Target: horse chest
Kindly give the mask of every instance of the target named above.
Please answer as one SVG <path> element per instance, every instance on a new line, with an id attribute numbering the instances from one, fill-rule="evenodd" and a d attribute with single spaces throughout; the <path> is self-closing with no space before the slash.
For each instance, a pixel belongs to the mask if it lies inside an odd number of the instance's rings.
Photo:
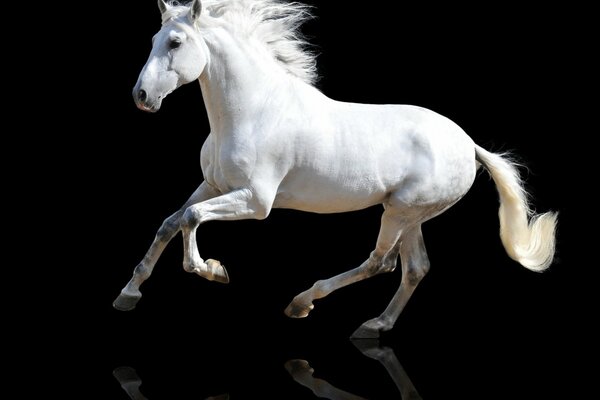
<path id="1" fill-rule="evenodd" d="M 256 154 L 255 147 L 251 142 L 244 140 L 235 140 L 228 138 L 220 140 L 211 134 L 203 147 L 202 151 L 201 162 L 204 178 L 209 183 L 223 192 L 227 192 L 233 189 L 246 186 L 252 177 L 256 163 Z"/>

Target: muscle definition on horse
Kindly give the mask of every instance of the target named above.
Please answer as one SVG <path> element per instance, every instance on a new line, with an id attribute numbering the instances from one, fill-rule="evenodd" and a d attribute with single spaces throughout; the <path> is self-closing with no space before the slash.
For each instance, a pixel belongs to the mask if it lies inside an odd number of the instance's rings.
<path id="1" fill-rule="evenodd" d="M 319 213 L 340 213 L 382 204 L 384 209 L 375 249 L 359 267 L 331 278 L 317 281 L 312 287 L 296 296 L 284 312 L 291 317 L 306 317 L 313 308 L 313 302 L 340 288 L 381 273 L 394 271 L 399 257 L 401 261 L 402 279 L 399 289 L 381 315 L 362 324 L 353 334 L 353 338 L 371 338 L 391 329 L 415 289 L 430 267 L 420 227 L 424 222 L 444 212 L 464 196 L 473 184 L 478 168 L 483 167 L 492 175 L 500 197 L 500 237 L 509 256 L 532 271 L 543 271 L 551 265 L 554 254 L 556 213 L 533 214 L 517 168 L 506 156 L 489 152 L 480 147 L 454 122 L 430 110 L 410 105 L 377 105 L 346 103 L 330 99 L 313 86 L 316 75 L 315 57 L 307 51 L 298 27 L 310 16 L 308 6 L 273 0 L 195 0 L 185 5 L 158 0 L 163 26 L 153 38 L 153 48 L 133 90 L 136 106 L 142 110 L 156 113 L 167 95 L 182 85 L 199 80 L 211 130 L 201 149 L 201 164 L 204 181 L 178 211 L 164 221 L 147 253 L 113 304 L 118 310 L 132 310 L 141 298 L 140 286 L 150 275 L 163 249 L 178 232 L 182 231 L 184 247 L 183 268 L 208 279 L 227 284 L 229 276 L 219 261 L 201 258 L 196 241 L 196 230 L 203 222 L 267 218 L 272 208 L 286 208 Z"/>

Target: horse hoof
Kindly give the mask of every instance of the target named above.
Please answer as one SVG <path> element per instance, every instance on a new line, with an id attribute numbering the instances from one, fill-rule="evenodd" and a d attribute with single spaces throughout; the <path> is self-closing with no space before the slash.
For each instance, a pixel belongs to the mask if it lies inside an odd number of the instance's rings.
<path id="1" fill-rule="evenodd" d="M 350 338 L 351 340 L 364 339 L 375 339 L 379 338 L 380 335 L 379 330 L 372 328 L 368 327 L 363 324 L 352 334 Z"/>
<path id="2" fill-rule="evenodd" d="M 294 301 L 292 301 L 285 310 L 284 312 L 288 317 L 293 318 L 304 318 L 308 316 L 310 312 L 314 307 L 313 304 L 306 305 L 302 305 L 298 304 Z"/>
<path id="3" fill-rule="evenodd" d="M 114 300 L 113 305 L 114 308 L 120 311 L 130 311 L 135 309 L 136 305 L 141 298 L 141 296 L 133 296 L 122 293 Z"/>
<path id="4" fill-rule="evenodd" d="M 227 272 L 225 268 L 219 261 L 212 259 L 208 259 L 206 262 L 209 270 L 212 274 L 211 280 L 224 284 L 228 284 L 230 280 Z"/>
<path id="5" fill-rule="evenodd" d="M 294 359 L 286 362 L 284 365 L 285 368 L 290 375 L 294 376 L 300 373 L 307 372 L 312 375 L 314 371 L 306 360 L 298 359 Z"/>

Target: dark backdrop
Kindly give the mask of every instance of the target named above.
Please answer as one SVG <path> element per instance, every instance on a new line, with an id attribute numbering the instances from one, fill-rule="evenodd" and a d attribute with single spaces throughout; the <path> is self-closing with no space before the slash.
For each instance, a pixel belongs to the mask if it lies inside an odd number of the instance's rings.
<path id="1" fill-rule="evenodd" d="M 315 369 L 315 374 L 342 389 L 369 398 L 396 398 L 400 396 L 382 368 L 354 349 L 346 338 L 364 321 L 381 313 L 400 283 L 400 272 L 379 276 L 344 289 L 319 302 L 307 320 L 288 320 L 282 313 L 289 301 L 313 282 L 358 266 L 375 246 L 381 207 L 346 214 L 318 215 L 275 209 L 266 221 L 211 222 L 198 228 L 198 241 L 202 257 L 222 260 L 232 280 L 226 287 L 183 272 L 181 237 L 173 240 L 142 290 L 144 296 L 135 312 L 119 313 L 110 306 L 145 252 L 162 220 L 177 209 L 202 180 L 198 154 L 209 129 L 198 83 L 189 84 L 167 97 L 160 112 L 152 115 L 136 110 L 130 92 L 151 48 L 150 38 L 161 26 L 155 1 L 128 1 L 95 10 L 94 24 L 90 23 L 90 50 L 80 55 L 79 62 L 96 66 L 92 90 L 83 82 L 70 110 L 87 122 L 76 127 L 74 158 L 82 168 L 65 168 L 67 197 L 62 204 L 74 218 L 56 251 L 65 266 L 64 282 L 72 289 L 57 295 L 70 306 L 57 323 L 66 326 L 67 350 L 83 336 L 89 345 L 75 346 L 79 365 L 93 365 L 88 388 L 114 398 L 128 398 L 111 375 L 113 368 L 127 364 L 139 372 L 148 398 L 201 397 L 228 392 L 235 397 L 312 398 L 309 392 L 289 379 L 282 364 L 290 358 L 306 358 Z M 318 55 L 319 89 L 334 99 L 353 102 L 414 104 L 433 109 L 458 123 L 478 144 L 493 151 L 512 150 L 527 167 L 525 177 L 537 211 L 560 211 L 556 263 L 545 274 L 532 273 L 511 260 L 504 252 L 498 234 L 498 196 L 488 174 L 481 174 L 466 197 L 444 214 L 425 224 L 423 229 L 432 267 L 393 329 L 381 341 L 393 349 L 421 395 L 509 396 L 522 398 L 577 390 L 584 380 L 573 368 L 573 354 L 578 354 L 580 341 L 589 333 L 583 321 L 593 295 L 586 287 L 588 264 L 575 261 L 576 221 L 581 211 L 568 201 L 580 185 L 573 177 L 576 166 L 568 159 L 576 152 L 571 139 L 581 134 L 577 116 L 582 107 L 576 89 L 585 84 L 585 24 L 566 27 L 564 20 L 578 22 L 585 10 L 507 4 L 471 7 L 403 3 L 394 8 L 380 4 L 357 6 L 313 0 L 315 18 L 303 28 Z"/>

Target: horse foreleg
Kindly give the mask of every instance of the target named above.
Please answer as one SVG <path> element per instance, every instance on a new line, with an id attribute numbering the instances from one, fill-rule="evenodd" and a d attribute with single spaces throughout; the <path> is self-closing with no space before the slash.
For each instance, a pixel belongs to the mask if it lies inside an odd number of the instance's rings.
<path id="1" fill-rule="evenodd" d="M 421 231 L 421 225 L 419 224 L 404 232 L 401 239 L 400 254 L 402 266 L 402 278 L 401 285 L 386 309 L 378 318 L 371 319 L 363 324 L 355 331 L 351 337 L 352 339 L 373 338 L 379 337 L 380 331 L 387 331 L 393 328 L 396 321 L 421 279 L 425 276 L 429 269 L 429 263 Z"/>
<path id="2" fill-rule="evenodd" d="M 256 193 L 244 188 L 211 199 L 188 207 L 182 217 L 181 225 L 183 237 L 184 251 L 183 267 L 188 272 L 193 272 L 209 280 L 225 283 L 230 281 L 226 270 L 219 261 L 210 259 L 205 261 L 200 257 L 196 240 L 196 231 L 199 225 L 205 222 L 216 220 L 226 221 L 248 219 L 262 219 L 266 218 L 270 210 L 269 202 L 262 203 Z"/>
<path id="3" fill-rule="evenodd" d="M 391 272 L 395 269 L 399 251 L 400 244 L 398 240 L 400 232 L 395 225 L 390 223 L 392 220 L 388 212 L 384 212 L 376 248 L 371 254 L 369 258 L 358 267 L 354 269 L 325 280 L 319 280 L 309 289 L 297 295 L 284 311 L 287 316 L 294 318 L 302 318 L 307 316 L 314 307 L 313 301 L 325 297 L 334 291 L 354 283 L 384 272 Z"/>
<path id="4" fill-rule="evenodd" d="M 205 182 L 203 182 L 187 201 L 181 209 L 166 219 L 162 224 L 158 231 L 154 240 L 142 261 L 138 264 L 134 270 L 133 276 L 126 286 L 122 290 L 120 294 L 112 305 L 117 309 L 123 311 L 128 311 L 134 309 L 141 296 L 140 287 L 143 282 L 150 277 L 155 265 L 163 251 L 172 238 L 181 230 L 180 223 L 185 210 L 191 205 L 208 199 L 217 196 L 219 193 Z"/>

